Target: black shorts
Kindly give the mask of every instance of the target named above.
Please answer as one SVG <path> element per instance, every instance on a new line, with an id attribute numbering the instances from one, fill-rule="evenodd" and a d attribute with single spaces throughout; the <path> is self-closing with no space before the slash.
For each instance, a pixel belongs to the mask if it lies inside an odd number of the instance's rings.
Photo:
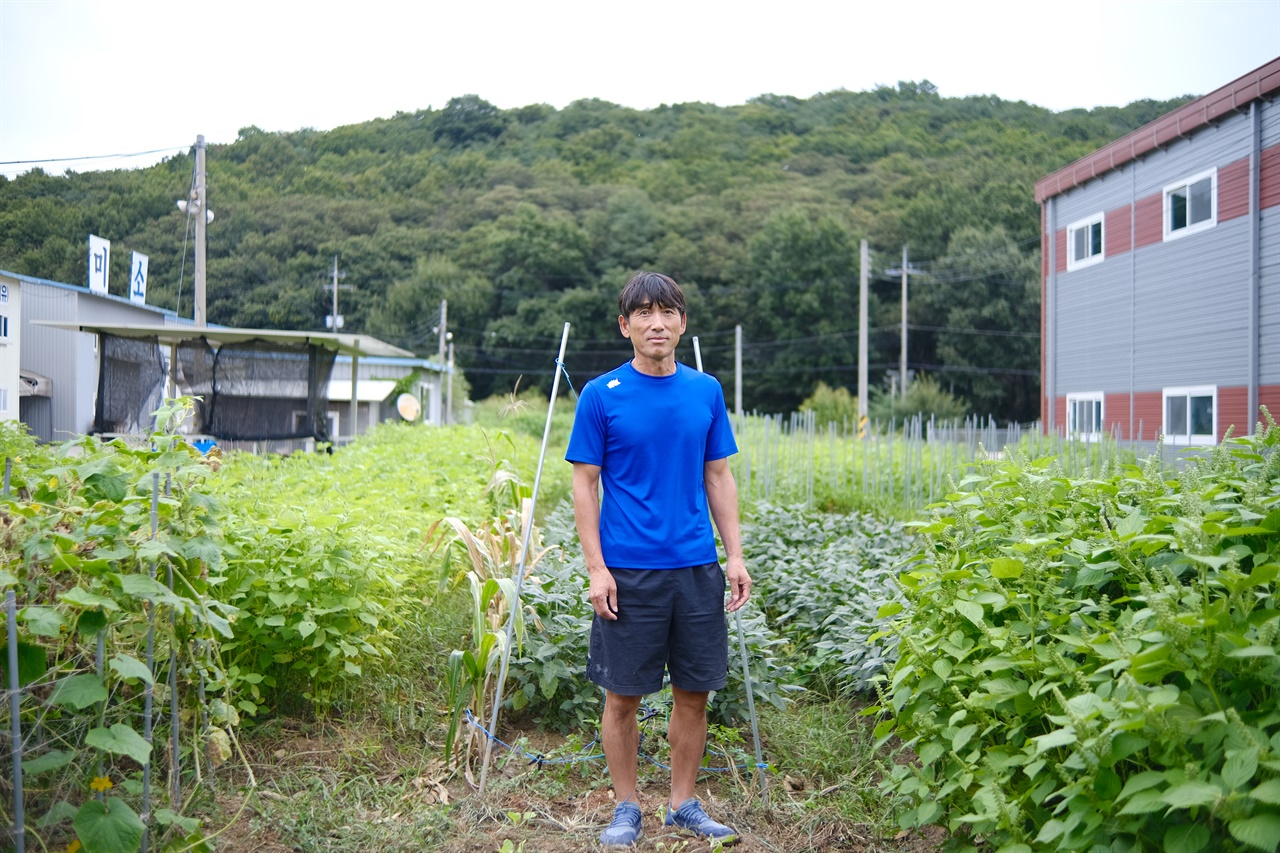
<path id="1" fill-rule="evenodd" d="M 672 686 L 688 691 L 702 692 L 722 689 L 726 683 L 728 664 L 728 634 L 724 600 L 726 580 L 718 562 L 678 569 L 609 569 L 617 586 L 617 621 L 593 617 L 587 665 L 587 677 L 602 688 L 620 695 L 636 696 L 657 692 L 662 688 L 664 669 L 669 671 Z"/>

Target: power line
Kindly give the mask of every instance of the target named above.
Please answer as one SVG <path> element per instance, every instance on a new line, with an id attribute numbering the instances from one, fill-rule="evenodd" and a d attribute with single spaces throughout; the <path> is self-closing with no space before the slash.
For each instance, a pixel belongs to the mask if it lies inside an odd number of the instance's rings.
<path id="1" fill-rule="evenodd" d="M 940 332 L 956 334 L 965 334 L 989 336 L 1040 338 L 1040 332 L 1022 332 L 1001 330 L 967 329 L 950 327 L 909 324 L 908 328 L 911 330 Z"/>
<path id="2" fill-rule="evenodd" d="M 176 148 L 182 151 L 189 149 L 190 145 L 181 145 L 138 152 L 96 155 L 77 157 L 47 158 L 28 160 L 0 161 L 0 166 L 27 165 L 37 165 L 43 163 L 51 163 L 128 158 L 172 151 Z"/>

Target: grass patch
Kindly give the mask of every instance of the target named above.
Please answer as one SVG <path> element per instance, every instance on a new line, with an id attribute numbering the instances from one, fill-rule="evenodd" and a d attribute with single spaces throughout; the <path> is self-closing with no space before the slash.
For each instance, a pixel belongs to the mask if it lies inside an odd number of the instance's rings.
<path id="1" fill-rule="evenodd" d="M 479 796 L 461 775 L 444 769 L 432 731 L 409 732 L 380 713 L 322 724 L 280 720 L 255 728 L 246 741 L 259 786 L 237 826 L 222 837 L 219 850 L 387 851 L 430 850 L 446 853 L 498 853 L 509 840 L 512 850 L 543 853 L 598 850 L 598 834 L 607 823 L 614 805 L 603 760 L 532 764 L 522 753 L 494 748 L 487 792 Z M 875 750 L 870 722 L 846 701 L 797 702 L 786 710 L 763 709 L 760 720 L 766 755 L 775 768 L 768 777 L 768 809 L 762 804 L 759 783 L 747 773 L 701 773 L 696 794 L 718 818 L 735 824 L 744 838 L 735 850 L 810 853 L 821 851 L 937 850 L 936 839 L 898 836 L 890 806 L 874 785 L 894 760 L 890 753 Z M 645 815 L 645 837 L 638 849 L 654 851 L 707 850 L 705 842 L 661 830 L 669 773 L 646 761 L 641 764 L 639 800 Z M 524 751 L 553 759 L 580 756 L 596 732 L 577 732 L 568 736 L 504 726 L 503 739 Z M 243 773 L 220 781 L 219 810 L 225 817 L 246 797 Z M 654 750 L 663 732 L 659 726 L 646 729 L 646 753 Z M 750 753 L 750 730 L 738 732 L 743 751 Z M 712 754 L 708 763 L 722 766 L 725 757 Z M 389 685 L 376 685 L 387 696 Z"/>

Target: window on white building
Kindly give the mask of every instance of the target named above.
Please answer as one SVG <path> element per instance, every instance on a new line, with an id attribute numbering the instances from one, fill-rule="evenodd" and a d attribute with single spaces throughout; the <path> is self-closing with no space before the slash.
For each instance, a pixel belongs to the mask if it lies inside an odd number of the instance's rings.
<path id="1" fill-rule="evenodd" d="M 1163 391 L 1163 432 L 1165 443 L 1173 445 L 1206 445 L 1215 443 L 1217 434 L 1216 386 L 1199 386 L 1195 387 L 1167 388 Z"/>
<path id="2" fill-rule="evenodd" d="M 1164 188 L 1163 225 L 1164 239 L 1176 238 L 1213 227 L 1216 223 L 1216 170 L 1210 170 Z"/>
<path id="3" fill-rule="evenodd" d="M 9 389 L 7 388 L 0 387 L 0 412 L 9 412 Z"/>
<path id="4" fill-rule="evenodd" d="M 7 339 L 9 336 L 9 319 L 7 315 L 0 315 L 0 339 Z"/>
<path id="5" fill-rule="evenodd" d="M 1104 395 L 1100 392 L 1067 394 L 1067 430 L 1069 435 L 1081 437 L 1095 442 L 1103 432 L 1104 414 Z"/>
<path id="6" fill-rule="evenodd" d="M 295 433 L 303 432 L 308 422 L 308 416 L 306 410 L 294 410 L 292 413 L 292 428 Z M 338 431 L 340 418 L 339 413 L 335 411 L 328 411 L 325 413 L 328 421 L 329 429 L 329 434 L 332 439 L 336 439 L 339 435 Z"/>
<path id="7" fill-rule="evenodd" d="M 1101 212 L 1087 219 L 1076 222 L 1068 227 L 1068 243 L 1067 266 L 1068 270 L 1073 270 L 1103 261 L 1104 255 L 1104 217 Z"/>

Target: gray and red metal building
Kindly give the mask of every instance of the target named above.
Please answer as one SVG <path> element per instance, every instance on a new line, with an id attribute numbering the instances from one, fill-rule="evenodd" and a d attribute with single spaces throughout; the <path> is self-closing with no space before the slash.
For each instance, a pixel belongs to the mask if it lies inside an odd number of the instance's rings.
<path id="1" fill-rule="evenodd" d="M 1126 440 L 1149 440 L 1163 434 L 1167 444 L 1217 444 L 1232 426 L 1236 435 L 1252 432 L 1262 404 L 1280 420 L 1280 102 L 1279 58 L 1038 180 L 1035 189 L 1042 213 L 1042 421 L 1047 431 L 1091 436 L 1104 433 Z"/>

